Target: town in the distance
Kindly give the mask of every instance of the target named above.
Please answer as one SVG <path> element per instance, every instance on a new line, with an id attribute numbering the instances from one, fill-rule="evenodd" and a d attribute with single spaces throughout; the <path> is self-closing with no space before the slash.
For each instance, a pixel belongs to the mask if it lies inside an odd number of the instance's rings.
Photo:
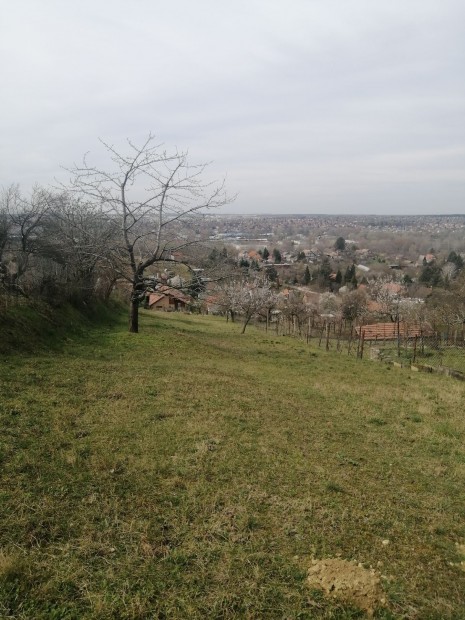
<path id="1" fill-rule="evenodd" d="M 224 314 L 241 307 L 240 296 L 250 299 L 260 287 L 271 288 L 277 305 L 294 300 L 317 315 L 331 316 L 361 323 L 398 320 L 400 308 L 402 317 L 414 322 L 425 319 L 426 313 L 430 322 L 462 327 L 464 318 L 454 290 L 463 286 L 463 270 L 465 259 L 465 215 L 392 216 L 388 215 L 246 215 L 238 216 L 213 215 L 196 221 L 195 235 L 205 240 L 193 253 L 178 254 L 171 258 L 188 261 L 196 275 L 194 282 L 172 264 L 158 274 L 158 293 L 147 297 L 147 306 L 153 309 L 181 309 L 194 308 L 201 312 Z M 256 316 L 264 313 L 257 309 Z"/>

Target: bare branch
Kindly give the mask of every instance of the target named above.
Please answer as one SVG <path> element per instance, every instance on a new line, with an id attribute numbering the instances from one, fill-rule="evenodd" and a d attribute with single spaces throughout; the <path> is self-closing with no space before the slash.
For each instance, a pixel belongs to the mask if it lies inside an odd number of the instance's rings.
<path id="1" fill-rule="evenodd" d="M 160 143 L 156 143 L 153 135 L 149 134 L 145 141 L 139 146 L 131 140 L 127 141 L 127 151 L 123 153 L 110 143 L 100 139 L 112 164 L 108 171 L 89 165 L 87 155 L 83 160 L 82 165 L 67 169 L 71 176 L 69 191 L 94 205 L 118 224 L 121 242 L 115 250 L 115 258 L 126 278 L 132 281 L 132 320 L 131 331 L 137 331 L 137 305 L 143 289 L 144 273 L 151 266 L 166 259 L 166 253 L 199 242 L 180 238 L 177 228 L 180 223 L 187 223 L 189 219 L 206 210 L 222 206 L 230 202 L 225 190 L 224 181 L 219 184 L 202 181 L 207 163 L 189 164 L 187 152 L 167 152 Z"/>

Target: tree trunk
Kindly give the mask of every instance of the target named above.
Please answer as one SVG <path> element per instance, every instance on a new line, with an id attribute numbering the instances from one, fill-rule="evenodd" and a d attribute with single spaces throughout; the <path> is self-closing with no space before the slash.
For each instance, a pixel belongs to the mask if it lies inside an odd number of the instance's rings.
<path id="1" fill-rule="evenodd" d="M 251 316 L 247 316 L 245 321 L 241 333 L 244 334 L 247 326 L 251 318 Z"/>
<path id="2" fill-rule="evenodd" d="M 131 299 L 130 305 L 129 328 L 129 332 L 134 333 L 138 333 L 139 329 L 139 317 L 138 313 L 139 309 L 139 303 L 137 299 Z"/>
<path id="3" fill-rule="evenodd" d="M 104 299 L 106 302 L 109 301 L 111 295 L 114 289 L 117 279 L 118 278 L 112 278 L 105 288 L 104 295 Z"/>

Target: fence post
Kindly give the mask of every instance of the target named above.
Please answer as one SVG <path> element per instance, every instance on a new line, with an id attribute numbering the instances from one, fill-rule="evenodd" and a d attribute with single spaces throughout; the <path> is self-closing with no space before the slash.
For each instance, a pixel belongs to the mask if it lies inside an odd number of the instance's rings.
<path id="1" fill-rule="evenodd" d="M 363 330 L 361 336 L 360 354 L 360 359 L 363 359 L 364 345 L 365 338 L 365 334 Z"/>
<path id="2" fill-rule="evenodd" d="M 397 321 L 397 347 L 398 351 L 397 352 L 399 358 L 400 356 L 400 318 L 398 314 Z"/>
<path id="3" fill-rule="evenodd" d="M 414 338 L 413 356 L 413 361 L 415 364 L 416 359 L 417 341 L 418 336 L 416 334 Z"/>
<path id="4" fill-rule="evenodd" d="M 351 324 L 351 329 L 349 338 L 348 349 L 348 355 L 350 355 L 352 342 L 353 336 L 353 324 Z"/>
<path id="5" fill-rule="evenodd" d="M 326 351 L 330 350 L 329 349 L 329 345 L 330 331 L 331 326 L 329 322 L 327 324 L 326 342 Z"/>

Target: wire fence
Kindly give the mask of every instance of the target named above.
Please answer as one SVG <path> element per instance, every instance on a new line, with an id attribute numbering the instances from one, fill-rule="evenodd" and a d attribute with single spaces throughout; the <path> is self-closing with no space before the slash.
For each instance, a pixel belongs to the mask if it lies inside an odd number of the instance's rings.
<path id="1" fill-rule="evenodd" d="M 368 359 L 434 368 L 444 368 L 465 373 L 465 329 L 453 329 L 437 332 L 430 330 L 402 330 L 394 323 L 391 337 L 381 336 L 369 337 L 362 326 L 357 326 L 349 321 L 340 320 L 310 319 L 300 323 L 296 318 L 276 317 L 268 321 L 262 320 L 254 322 L 258 328 L 281 336 L 290 336 L 328 351 L 333 351 L 360 359 Z"/>
<path id="2" fill-rule="evenodd" d="M 450 368 L 460 372 L 465 372 L 465 348 L 462 340 L 457 340 L 446 333 L 435 333 L 428 337 L 415 336 L 411 337 L 400 337 L 394 342 L 368 342 L 373 356 L 378 355 L 379 359 L 398 361 L 411 364 Z"/>

